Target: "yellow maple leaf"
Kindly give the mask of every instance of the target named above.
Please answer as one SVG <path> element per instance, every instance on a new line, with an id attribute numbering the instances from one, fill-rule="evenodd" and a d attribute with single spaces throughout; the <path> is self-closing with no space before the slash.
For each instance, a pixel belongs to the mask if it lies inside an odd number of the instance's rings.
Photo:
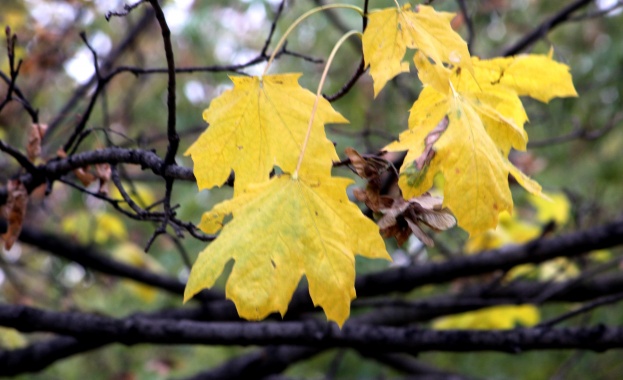
<path id="1" fill-rule="evenodd" d="M 497 58 L 484 61 L 472 56 L 473 65 L 477 80 L 482 84 L 498 84 L 513 89 L 519 96 L 529 96 L 545 103 L 549 102 L 553 97 L 573 97 L 578 95 L 573 85 L 568 66 L 553 60 L 551 55 L 521 55 L 513 57 Z"/>
<path id="2" fill-rule="evenodd" d="M 64 219 L 61 226 L 64 232 L 74 235 L 80 241 L 84 243 L 92 241 L 98 244 L 104 244 L 113 241 L 118 241 L 127 239 L 127 228 L 123 220 L 115 214 L 103 211 L 90 212 L 80 211 L 70 215 Z"/>
<path id="3" fill-rule="evenodd" d="M 235 188 L 236 194 L 250 184 L 262 182 L 268 179 L 271 171 L 276 164 L 285 172 L 294 172 L 307 130 L 309 119 L 316 96 L 298 85 L 299 74 L 283 74 L 260 77 L 230 77 L 235 86 L 213 100 L 209 108 L 204 111 L 203 116 L 210 126 L 184 154 L 193 156 L 194 170 L 199 190 L 223 185 L 233 168 L 236 177 Z M 327 139 L 323 127 L 324 123 L 348 123 L 346 119 L 332 108 L 328 101 L 321 97 L 315 116 L 310 139 L 307 146 L 306 161 L 329 174 L 332 166 L 332 161 L 338 158 L 332 143 Z"/>
<path id="4" fill-rule="evenodd" d="M 487 60 L 473 59 L 474 72 L 467 72 L 459 67 L 455 68 L 448 77 L 447 91 L 443 81 L 444 71 L 432 70 L 432 64 L 427 59 L 416 54 L 415 61 L 425 86 L 411 110 L 408 131 L 401 133 L 399 140 L 388 145 L 385 149 L 392 151 L 408 150 L 399 184 L 406 198 L 418 196 L 430 189 L 436 174 L 440 173 L 445 177 L 444 204 L 456 215 L 458 224 L 472 235 L 496 227 L 499 213 L 505 210 L 511 212 L 513 204 L 507 178 L 510 173 L 529 193 L 541 195 L 541 186 L 523 174 L 508 161 L 507 157 L 511 149 L 525 150 L 528 137 L 523 127 L 528 118 L 518 95 L 529 95 L 545 101 L 554 96 L 576 96 L 567 66 L 557 63 L 544 63 L 542 57 L 525 56 Z M 426 150 L 426 138 L 447 115 L 449 122 L 448 127 L 433 143 L 434 154 L 424 168 L 413 170 L 413 164 Z M 539 90 L 533 86 L 526 68 L 537 70 L 537 63 L 541 64 L 540 70 L 546 72 L 537 75 L 543 82 L 542 87 L 558 87 L 558 89 Z M 552 78 L 546 78 L 549 71 Z"/>
<path id="5" fill-rule="evenodd" d="M 252 320 L 259 320 L 276 311 L 285 314 L 289 301 L 303 274 L 307 277 L 311 297 L 315 305 L 321 305 L 328 319 L 336 322 L 341 326 L 349 315 L 351 301 L 355 296 L 354 280 L 355 276 L 354 253 L 367 257 L 390 259 L 375 223 L 364 216 L 355 204 L 349 202 L 345 189 L 353 181 L 343 178 L 320 177 L 321 179 L 305 180 L 300 175 L 297 179 L 285 174 L 260 184 L 251 185 L 235 198 L 219 204 L 203 216 L 200 227 L 209 234 L 220 230 L 225 215 L 233 214 L 233 219 L 223 229 L 218 238 L 201 253 L 191 271 L 184 295 L 185 301 L 204 288 L 212 287 L 228 261 L 233 259 L 235 263 L 226 286 L 226 296 L 234 302 L 241 317 Z"/>
<path id="6" fill-rule="evenodd" d="M 368 16 L 369 22 L 362 39 L 364 59 L 366 67 L 370 66 L 370 73 L 374 81 L 374 89 L 375 97 L 380 92 L 387 82 L 400 73 L 409 71 L 409 64 L 402 61 L 407 49 L 417 49 L 440 66 L 447 64 L 466 67 L 471 70 L 470 56 L 465 41 L 449 26 L 454 14 L 442 12 L 436 12 L 431 6 L 419 5 L 416 12 L 412 11 L 407 3 L 403 8 L 389 8 L 371 12 Z"/>

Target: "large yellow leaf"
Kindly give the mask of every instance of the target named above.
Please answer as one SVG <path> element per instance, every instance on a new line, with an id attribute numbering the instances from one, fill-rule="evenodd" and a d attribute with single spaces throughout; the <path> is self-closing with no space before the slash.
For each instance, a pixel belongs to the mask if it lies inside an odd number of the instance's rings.
<path id="1" fill-rule="evenodd" d="M 258 183 L 267 180 L 274 166 L 278 166 L 285 172 L 294 172 L 306 133 L 315 98 L 314 94 L 298 85 L 299 74 L 285 74 L 259 77 L 231 77 L 235 87 L 213 100 L 209 108 L 204 111 L 203 117 L 209 123 L 209 127 L 185 153 L 191 155 L 194 163 L 194 172 L 200 189 L 223 185 L 233 168 L 236 177 L 235 188 L 236 194 L 251 183 Z M 326 123 L 348 123 L 346 119 L 333 109 L 326 99 L 321 97 L 315 116 L 310 139 L 307 146 L 305 161 L 315 167 L 320 168 L 328 175 L 337 156 L 333 145 L 326 137 L 323 126 Z"/>
<path id="2" fill-rule="evenodd" d="M 496 227 L 499 213 L 504 210 L 511 212 L 513 207 L 512 198 L 508 184 L 508 170 L 503 156 L 487 133 L 483 124 L 477 113 L 471 105 L 463 102 L 458 97 L 453 103 L 448 116 L 450 121 L 447 131 L 443 134 L 435 146 L 436 153 L 435 160 L 439 170 L 443 175 L 445 180 L 444 193 L 444 203 L 455 215 L 460 226 L 470 233 L 475 233 Z M 434 176 L 435 172 L 429 170 L 429 175 Z"/>
<path id="3" fill-rule="evenodd" d="M 401 133 L 398 141 L 392 142 L 383 149 L 390 151 L 403 151 L 408 150 L 408 155 L 404 160 L 410 162 L 417 158 L 423 151 L 425 147 L 424 140 L 427 135 L 436 127 L 439 122 L 447 113 L 449 100 L 446 95 L 441 94 L 430 87 L 424 87 L 417 102 L 415 102 L 410 110 L 409 125 L 417 126 Z"/>
<path id="4" fill-rule="evenodd" d="M 375 97 L 380 92 L 387 82 L 397 75 L 409 70 L 409 63 L 402 61 L 407 48 L 417 49 L 432 60 L 438 65 L 449 64 L 455 66 L 463 66 L 471 69 L 471 61 L 465 41 L 451 28 L 450 24 L 453 14 L 435 11 L 432 7 L 421 5 L 417 7 L 418 12 L 413 12 L 408 4 L 401 8 L 390 8 L 371 12 L 368 16 L 369 22 L 363 36 L 363 49 L 365 65 L 370 67 L 370 73 L 373 78 Z"/>
<path id="5" fill-rule="evenodd" d="M 335 321 L 341 326 L 349 315 L 350 302 L 355 296 L 354 282 L 355 276 L 354 253 L 371 258 L 389 258 L 376 225 L 362 214 L 356 205 L 348 200 L 345 189 L 352 181 L 342 178 L 320 177 L 321 179 L 305 180 L 300 176 L 296 179 L 284 174 L 263 183 L 249 186 L 244 192 L 231 200 L 223 202 L 202 217 L 201 228 L 210 234 L 220 230 L 225 215 L 233 214 L 233 219 L 223 229 L 218 238 L 201 253 L 191 271 L 184 297 L 185 301 L 204 288 L 212 287 L 228 261 L 232 258 L 235 262 L 226 286 L 226 296 L 235 303 L 240 317 L 257 321 L 278 310 L 284 316 L 290 299 L 302 276 L 306 274 L 312 301 L 323 308 L 328 319 Z"/>
<path id="6" fill-rule="evenodd" d="M 370 66 L 370 73 L 374 81 L 374 91 L 376 97 L 387 82 L 397 75 L 401 73 L 409 71 L 409 63 L 402 60 L 406 52 L 406 41 L 405 36 L 400 26 L 400 14 L 397 9 L 391 8 L 373 12 L 368 15 L 369 22 L 362 39 L 363 43 L 363 54 L 366 67 Z"/>

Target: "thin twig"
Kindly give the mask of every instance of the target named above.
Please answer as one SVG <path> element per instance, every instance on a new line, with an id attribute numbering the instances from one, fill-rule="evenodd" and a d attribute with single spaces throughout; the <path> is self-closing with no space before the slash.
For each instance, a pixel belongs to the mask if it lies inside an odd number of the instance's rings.
<path id="1" fill-rule="evenodd" d="M 519 53 L 526 49 L 537 41 L 542 38 L 550 31 L 571 18 L 571 15 L 580 9 L 587 6 L 596 0 L 576 0 L 546 20 L 514 44 L 502 51 L 501 56 L 511 56 Z"/>
<path id="2" fill-rule="evenodd" d="M 468 11 L 466 1 L 464 0 L 457 0 L 460 9 L 468 31 L 467 46 L 471 54 L 475 36 L 473 21 Z"/>
<path id="3" fill-rule="evenodd" d="M 623 292 L 616 294 L 599 298 L 582 306 L 576 309 L 549 320 L 543 322 L 538 325 L 538 327 L 552 327 L 564 321 L 579 315 L 583 314 L 596 308 L 606 305 L 612 304 L 623 300 Z"/>
<path id="4" fill-rule="evenodd" d="M 133 4 L 125 4 L 123 8 L 124 8 L 124 11 L 110 11 L 105 14 L 105 17 L 106 21 L 111 21 L 109 20 L 113 17 L 124 17 L 128 15 L 129 13 L 140 5 L 148 1 L 146 0 L 140 0 Z"/>

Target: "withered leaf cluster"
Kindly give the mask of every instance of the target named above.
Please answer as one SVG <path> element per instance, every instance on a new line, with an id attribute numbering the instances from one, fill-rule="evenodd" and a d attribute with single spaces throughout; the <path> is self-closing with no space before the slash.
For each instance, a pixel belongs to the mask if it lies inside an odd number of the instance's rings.
<path id="1" fill-rule="evenodd" d="M 441 231 L 451 228 L 456 224 L 456 220 L 450 211 L 443 207 L 443 199 L 426 193 L 408 200 L 403 199 L 399 191 L 394 191 L 387 194 L 382 194 L 381 175 L 391 167 L 390 163 L 376 156 L 362 156 L 355 149 L 347 148 L 346 153 L 350 161 L 350 165 L 359 176 L 369 181 L 365 189 L 355 189 L 354 194 L 357 200 L 365 203 L 375 214 L 378 218 L 377 223 L 384 238 L 394 236 L 400 246 L 413 234 L 422 242 L 428 246 L 435 245 L 432 239 L 421 227 L 426 226 L 435 231 Z"/>

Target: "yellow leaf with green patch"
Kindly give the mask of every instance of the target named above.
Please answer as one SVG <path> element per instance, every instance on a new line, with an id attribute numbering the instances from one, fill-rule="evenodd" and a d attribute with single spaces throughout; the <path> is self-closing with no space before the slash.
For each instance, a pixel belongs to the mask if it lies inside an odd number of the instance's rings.
<path id="1" fill-rule="evenodd" d="M 298 85 L 299 74 L 284 74 L 259 77 L 231 77 L 234 87 L 213 100 L 209 108 L 204 111 L 203 116 L 210 126 L 185 153 L 193 158 L 195 176 L 200 190 L 223 185 L 233 169 L 236 178 L 235 189 L 236 194 L 250 184 L 266 181 L 274 166 L 278 166 L 285 172 L 294 172 L 306 133 L 316 95 Z M 333 161 L 338 159 L 332 143 L 326 137 L 323 126 L 327 123 L 348 123 L 346 119 L 332 108 L 328 101 L 321 97 L 315 116 L 305 158 L 306 162 L 322 170 L 329 176 Z"/>
<path id="2" fill-rule="evenodd" d="M 471 105 L 463 102 L 460 98 L 456 98 L 449 114 L 450 123 L 448 129 L 435 144 L 437 171 L 442 173 L 446 182 L 444 189 L 444 205 L 448 207 L 456 217 L 459 225 L 471 234 L 481 232 L 496 227 L 499 213 L 504 210 L 511 212 L 513 207 L 512 198 L 508 185 L 508 172 L 504 158 L 487 133 L 481 119 Z M 434 176 L 435 172 L 430 170 L 428 175 Z"/>
<path id="3" fill-rule="evenodd" d="M 300 175 L 297 179 L 285 174 L 263 183 L 249 186 L 234 198 L 219 204 L 203 216 L 200 227 L 210 234 L 222 228 L 224 217 L 232 213 L 233 219 L 225 225 L 217 239 L 202 252 L 192 268 L 184 296 L 185 301 L 203 289 L 212 287 L 228 261 L 234 260 L 233 268 L 226 285 L 226 296 L 234 302 L 241 317 L 252 320 L 259 320 L 274 312 L 285 314 L 290 300 L 302 276 L 306 276 L 312 301 L 323 308 L 328 319 L 336 322 L 341 326 L 349 315 L 351 301 L 355 296 L 355 253 L 370 258 L 390 259 L 375 223 L 365 217 L 357 207 L 347 199 L 346 188 L 352 181 L 347 179 L 324 176 L 304 178 Z"/>
<path id="4" fill-rule="evenodd" d="M 514 167 L 507 159 L 510 149 L 525 150 L 528 138 L 523 126 L 528 119 L 519 96 L 528 95 L 547 102 L 552 96 L 576 96 L 567 67 L 544 56 L 525 56 L 487 60 L 473 59 L 473 73 L 456 67 L 449 76 L 448 91 L 444 84 L 445 71 L 433 71 L 427 58 L 416 55 L 415 60 L 422 73 L 420 77 L 425 86 L 411 110 L 409 121 L 409 130 L 400 134 L 399 139 L 384 148 L 390 151 L 408 150 L 402 169 L 399 184 L 406 198 L 418 196 L 429 190 L 436 175 L 442 173 L 446 182 L 444 193 L 444 204 L 455 214 L 459 225 L 471 234 L 481 233 L 496 226 L 499 213 L 505 210 L 512 211 L 513 204 L 507 180 L 509 174 L 516 178 L 517 182 L 532 194 L 541 196 L 541 186 Z M 537 77 L 551 75 L 551 79 L 543 79 L 544 85 L 558 88 L 538 91 L 533 87 L 526 66 L 536 70 L 539 62 L 542 72 Z M 449 124 L 442 135 L 427 144 L 426 140 L 445 116 L 449 116 Z M 416 162 L 426 162 L 426 167 L 413 169 Z"/>
<path id="5" fill-rule="evenodd" d="M 437 12 L 430 6 L 419 5 L 415 13 L 408 4 L 402 8 L 391 8 L 369 12 L 368 17 L 369 21 L 362 38 L 365 66 L 370 68 L 370 73 L 374 81 L 374 89 L 375 97 L 380 92 L 387 82 L 400 73 L 409 71 L 409 63 L 403 61 L 407 48 L 417 49 L 427 57 L 431 58 L 437 66 L 446 64 L 471 69 L 471 62 L 466 42 L 450 27 L 450 21 L 454 15 L 449 13 Z"/>

